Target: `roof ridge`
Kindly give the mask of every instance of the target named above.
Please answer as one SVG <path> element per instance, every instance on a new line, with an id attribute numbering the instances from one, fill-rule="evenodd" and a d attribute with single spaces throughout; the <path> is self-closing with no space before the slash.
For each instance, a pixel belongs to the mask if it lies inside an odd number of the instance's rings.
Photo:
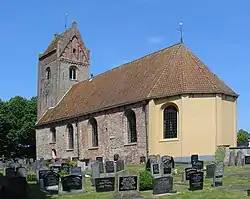
<path id="1" fill-rule="evenodd" d="M 138 58 L 123 64 L 115 67 L 106 71 L 95 76 L 93 77 L 97 77 L 105 74 L 111 71 L 122 67 L 128 64 L 130 64 L 134 62 L 138 61 L 149 56 L 151 56 L 155 54 L 165 50 L 181 44 L 182 43 L 177 43 L 172 45 L 159 50 L 148 54 L 144 56 Z M 84 81 L 86 81 L 85 79 Z M 79 83 L 81 83 L 80 81 Z"/>
<path id="2" fill-rule="evenodd" d="M 178 47 L 173 54 L 171 56 L 171 58 L 170 58 L 168 63 L 164 68 L 161 74 L 158 78 L 152 89 L 150 91 L 147 97 L 150 97 L 151 95 L 151 94 L 155 88 L 158 84 L 160 80 L 163 75 L 163 73 L 164 75 L 168 65 L 172 63 L 174 55 L 175 57 L 176 55 L 176 54 L 180 48 L 181 47 L 180 43 Z"/>
<path id="3" fill-rule="evenodd" d="M 212 78 L 210 78 L 206 75 L 204 71 L 197 62 L 197 61 L 194 57 L 195 55 L 186 47 L 185 47 L 187 50 L 188 55 L 189 55 L 194 62 L 198 68 L 202 73 L 205 78 L 210 82 L 212 86 L 215 90 L 216 91 L 220 90 L 219 89 L 215 83 L 210 79 Z M 206 66 L 210 73 L 211 72 L 211 73 L 213 72 L 209 70 L 209 69 L 204 63 L 200 61 L 205 68 Z"/>

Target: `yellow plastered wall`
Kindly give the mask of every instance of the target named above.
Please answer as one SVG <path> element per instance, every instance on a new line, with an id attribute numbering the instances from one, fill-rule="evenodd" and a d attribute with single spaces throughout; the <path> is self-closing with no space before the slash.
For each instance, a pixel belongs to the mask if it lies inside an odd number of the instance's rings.
<path id="1" fill-rule="evenodd" d="M 224 99 L 222 95 L 208 94 L 195 94 L 193 95 L 188 95 L 152 100 L 149 103 L 149 115 L 148 130 L 149 154 L 171 155 L 175 157 L 184 157 L 197 153 L 202 156 L 210 155 L 214 155 L 217 145 L 225 145 L 236 146 L 236 102 L 234 98 L 231 98 L 231 101 Z M 163 109 L 169 104 L 175 104 L 178 108 L 178 139 L 163 139 Z"/>

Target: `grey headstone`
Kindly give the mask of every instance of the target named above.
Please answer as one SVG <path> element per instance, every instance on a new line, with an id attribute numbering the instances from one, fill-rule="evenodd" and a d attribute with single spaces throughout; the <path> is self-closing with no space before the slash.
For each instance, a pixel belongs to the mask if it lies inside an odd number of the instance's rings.
<path id="1" fill-rule="evenodd" d="M 215 167 L 217 165 L 213 164 L 208 164 L 210 165 L 206 165 L 206 178 L 213 178 L 214 177 Z"/>
<path id="2" fill-rule="evenodd" d="M 91 181 L 93 186 L 95 186 L 95 178 L 99 178 L 100 176 L 100 169 L 99 162 L 95 161 L 97 162 L 94 162 L 92 165 L 92 171 L 91 175 L 92 173 Z"/>
<path id="3" fill-rule="evenodd" d="M 23 167 L 20 167 L 16 169 L 17 176 L 22 177 L 28 178 L 27 177 L 28 173 L 27 175 L 27 169 Z"/>
<path id="4" fill-rule="evenodd" d="M 139 185 L 140 185 L 138 173 L 135 171 L 129 171 L 123 170 L 125 171 L 117 172 L 116 175 L 116 187 L 114 195 L 114 198 L 119 199 L 129 199 L 133 198 L 140 197 L 139 189 Z"/>
<path id="5" fill-rule="evenodd" d="M 211 186 L 216 187 L 223 186 L 223 182 L 224 168 L 224 164 L 221 160 L 221 162 L 218 162 L 215 167 L 214 177 L 213 181 L 213 185 Z"/>
<path id="6" fill-rule="evenodd" d="M 237 152 L 236 160 L 237 162 L 237 166 L 243 166 L 244 164 L 243 152 L 240 150 Z"/>
<path id="7" fill-rule="evenodd" d="M 171 176 L 164 176 L 166 177 L 155 178 L 153 181 L 153 193 L 154 195 L 158 194 L 173 193 L 173 177 Z"/>
<path id="8" fill-rule="evenodd" d="M 232 150 L 229 155 L 229 166 L 235 166 L 235 152 L 236 151 Z"/>
<path id="9" fill-rule="evenodd" d="M 118 160 L 116 163 L 116 172 L 118 172 L 124 170 L 124 160 Z"/>
<path id="10" fill-rule="evenodd" d="M 107 161 L 105 164 L 106 169 L 106 173 L 114 173 L 115 172 L 114 167 L 114 161 Z"/>

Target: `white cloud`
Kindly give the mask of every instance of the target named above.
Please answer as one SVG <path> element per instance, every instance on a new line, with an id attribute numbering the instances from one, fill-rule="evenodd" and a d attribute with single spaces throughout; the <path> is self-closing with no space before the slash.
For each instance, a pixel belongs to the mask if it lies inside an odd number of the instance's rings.
<path id="1" fill-rule="evenodd" d="M 154 44 L 161 43 L 163 41 L 163 37 L 159 36 L 152 36 L 154 37 L 149 37 L 148 40 L 149 43 Z"/>

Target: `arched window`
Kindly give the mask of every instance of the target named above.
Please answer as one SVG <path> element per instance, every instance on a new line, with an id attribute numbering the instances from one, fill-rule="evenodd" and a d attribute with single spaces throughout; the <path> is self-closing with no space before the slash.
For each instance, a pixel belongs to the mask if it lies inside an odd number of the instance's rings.
<path id="1" fill-rule="evenodd" d="M 50 67 L 47 67 L 46 70 L 46 79 L 50 79 L 51 77 L 51 71 Z"/>
<path id="2" fill-rule="evenodd" d="M 164 139 L 175 138 L 177 138 L 177 119 L 178 111 L 176 107 L 171 105 L 172 106 L 167 106 L 164 110 Z"/>
<path id="3" fill-rule="evenodd" d="M 89 121 L 90 125 L 91 125 L 92 141 L 92 147 L 98 147 L 98 129 L 97 122 L 95 118 L 91 118 Z"/>
<path id="4" fill-rule="evenodd" d="M 76 67 L 75 66 L 71 66 L 69 69 L 69 78 L 72 80 L 76 80 Z"/>
<path id="5" fill-rule="evenodd" d="M 68 149 L 74 149 L 74 130 L 72 124 L 69 124 L 68 127 Z"/>
<path id="6" fill-rule="evenodd" d="M 130 109 L 128 110 L 126 110 L 125 114 L 127 121 L 127 128 L 128 142 L 131 143 L 137 142 L 137 138 L 136 123 L 136 116 L 134 111 Z"/>
<path id="7" fill-rule="evenodd" d="M 51 139 L 52 143 L 56 143 L 56 131 L 55 127 L 53 127 L 50 129 L 51 135 Z"/>

